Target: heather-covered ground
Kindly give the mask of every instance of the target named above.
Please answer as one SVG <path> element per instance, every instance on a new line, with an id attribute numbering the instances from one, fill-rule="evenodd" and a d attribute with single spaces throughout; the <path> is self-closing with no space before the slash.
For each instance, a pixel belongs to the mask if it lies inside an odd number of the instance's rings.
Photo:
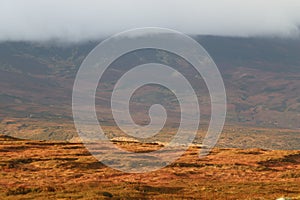
<path id="1" fill-rule="evenodd" d="M 117 199 L 275 199 L 281 197 L 288 197 L 294 199 L 300 199 L 300 151 L 249 149 L 214 149 L 209 156 L 199 159 L 198 154 L 199 149 L 195 147 L 189 149 L 184 156 L 171 165 L 158 171 L 142 174 L 128 174 L 108 168 L 99 162 L 79 143 L 55 142 L 44 142 L 24 140 L 19 140 L 8 137 L 1 136 L 0 145 L 0 199 L 104 199 L 108 198 Z M 140 150 L 141 146 L 137 143 L 122 142 L 117 144 L 132 151 Z M 156 149 L 160 147 L 152 144 L 142 145 L 145 151 Z"/>

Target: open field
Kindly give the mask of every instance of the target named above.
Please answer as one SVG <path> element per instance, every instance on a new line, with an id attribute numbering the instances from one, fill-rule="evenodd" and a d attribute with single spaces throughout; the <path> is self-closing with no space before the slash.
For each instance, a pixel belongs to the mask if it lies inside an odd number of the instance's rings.
<path id="1" fill-rule="evenodd" d="M 217 148 L 259 148 L 264 149 L 287 150 L 300 150 L 300 129 L 288 129 L 270 128 L 230 125 L 226 124 L 217 144 Z M 33 118 L 4 118 L 0 123 L 0 134 L 3 134 L 18 138 L 34 140 L 45 140 L 74 141 L 76 142 L 77 132 L 72 121 L 63 119 L 57 120 L 45 120 Z M 122 131 L 114 126 L 107 123 L 101 123 L 101 126 L 108 137 L 111 138 L 122 136 L 127 136 Z M 168 127 L 163 130 L 163 133 L 149 139 L 151 142 L 156 141 L 165 142 L 169 142 L 170 136 L 174 134 L 177 130 L 177 128 Z M 207 125 L 200 125 L 201 129 L 199 130 L 195 140 L 196 143 L 201 144 L 202 141 L 207 132 Z"/>
<path id="2" fill-rule="evenodd" d="M 289 197 L 293 199 L 300 199 L 300 150 L 286 150 L 240 149 L 214 149 L 209 156 L 199 159 L 198 154 L 199 149 L 195 147 L 190 148 L 185 155 L 169 166 L 158 171 L 142 174 L 128 174 L 111 169 L 98 162 L 80 143 L 54 142 L 19 140 L 5 136 L 1 136 L 0 147 L 0 199 L 110 199 L 231 199 L 275 199 L 281 197 Z M 141 146 L 136 143 L 124 142 L 119 142 L 118 145 L 132 151 L 140 150 Z M 143 144 L 143 149 L 147 151 L 159 148 L 159 146 Z"/>

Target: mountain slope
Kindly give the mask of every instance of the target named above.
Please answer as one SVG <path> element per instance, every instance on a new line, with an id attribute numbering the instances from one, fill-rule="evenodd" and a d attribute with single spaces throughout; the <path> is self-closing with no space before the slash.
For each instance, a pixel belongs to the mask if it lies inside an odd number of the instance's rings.
<path id="1" fill-rule="evenodd" d="M 299 130 L 300 118 L 300 39 L 252 38 L 237 38 L 206 36 L 197 36 L 196 38 L 206 49 L 216 62 L 223 76 L 228 96 L 228 109 L 227 124 L 291 128 Z M 23 118 L 25 117 L 58 120 L 63 119 L 72 120 L 71 103 L 71 98 L 73 82 L 78 68 L 85 57 L 99 42 L 91 42 L 82 44 L 62 45 L 15 42 L 0 43 L 0 119 L 5 119 L 11 117 Z M 202 82 L 196 88 L 199 95 L 200 102 L 202 102 L 202 115 L 204 119 L 209 119 L 210 112 L 209 105 L 209 96 L 203 82 L 186 63 L 172 55 L 166 55 L 165 52 L 147 50 L 139 52 L 134 52 L 124 56 L 112 64 L 112 69 L 106 73 L 103 87 L 99 87 L 96 103 L 99 108 L 99 119 L 108 123 L 112 122 L 112 114 L 105 109 L 101 109 L 101 105 L 108 105 L 113 83 L 127 70 L 133 66 L 151 61 L 155 61 L 174 66 L 183 72 L 192 83 Z M 153 88 L 149 87 L 132 98 L 136 103 L 135 113 L 145 113 L 135 118 L 143 119 L 141 123 L 147 123 L 147 106 L 158 101 L 171 108 L 170 116 L 176 118 L 178 113 L 177 105 L 173 95 L 167 91 L 162 91 L 161 95 L 153 95 Z"/>

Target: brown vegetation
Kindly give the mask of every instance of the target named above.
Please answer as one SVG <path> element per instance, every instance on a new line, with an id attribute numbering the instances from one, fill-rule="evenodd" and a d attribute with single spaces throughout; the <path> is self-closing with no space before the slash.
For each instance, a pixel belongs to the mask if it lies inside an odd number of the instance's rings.
<path id="1" fill-rule="evenodd" d="M 209 156 L 199 159 L 198 154 L 199 149 L 195 147 L 189 149 L 184 156 L 169 166 L 154 172 L 142 174 L 129 174 L 114 170 L 105 166 L 92 157 L 82 144 L 78 143 L 56 142 L 46 142 L 19 140 L 13 138 L 1 136 L 0 147 L 0 199 L 119 199 L 275 199 L 281 197 L 289 197 L 295 199 L 300 199 L 300 151 L 274 151 L 258 149 L 214 149 Z M 142 147 L 136 143 L 118 144 L 134 151 Z M 144 151 L 153 149 L 153 145 L 142 144 Z"/>

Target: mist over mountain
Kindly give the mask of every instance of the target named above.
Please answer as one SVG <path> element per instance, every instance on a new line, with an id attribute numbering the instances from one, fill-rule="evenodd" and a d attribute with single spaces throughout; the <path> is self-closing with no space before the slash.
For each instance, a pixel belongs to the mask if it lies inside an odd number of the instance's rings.
<path id="1" fill-rule="evenodd" d="M 124 1 L 114 0 L 84 0 L 63 1 L 55 0 L 46 0 L 42 1 L 36 0 L 2 0 L 0 7 L 0 41 L 39 41 L 58 40 L 66 42 L 76 42 L 99 39 L 125 30 L 144 27 L 163 27 L 177 30 L 187 34 L 193 34 L 227 36 L 241 36 L 245 37 L 258 36 L 294 37 L 299 37 L 300 17 L 300 2 L 297 0 L 254 0 L 250 1 L 230 0 L 213 0 L 209 1 L 201 0 L 166 0 L 162 1 L 158 0 L 128 0 Z"/>

